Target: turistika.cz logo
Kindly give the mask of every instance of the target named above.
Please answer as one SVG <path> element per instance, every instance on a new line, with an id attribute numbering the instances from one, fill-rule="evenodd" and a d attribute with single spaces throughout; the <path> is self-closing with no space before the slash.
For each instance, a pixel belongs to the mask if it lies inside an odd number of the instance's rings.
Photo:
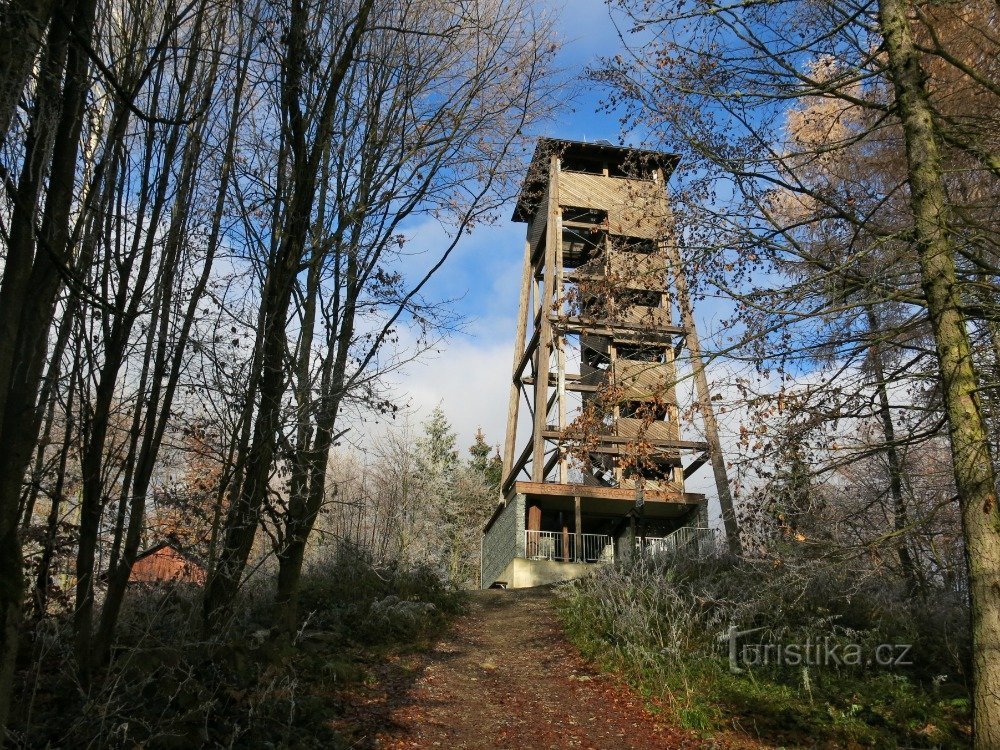
<path id="1" fill-rule="evenodd" d="M 730 671 L 736 674 L 744 672 L 745 667 L 762 667 L 766 666 L 869 667 L 894 668 L 911 666 L 912 662 L 909 657 L 912 644 L 878 644 L 873 647 L 852 643 L 845 643 L 825 637 L 814 640 L 808 639 L 803 643 L 740 643 L 740 638 L 765 629 L 759 628 L 741 631 L 732 626 L 728 632 L 720 636 L 720 641 L 728 642 Z"/>

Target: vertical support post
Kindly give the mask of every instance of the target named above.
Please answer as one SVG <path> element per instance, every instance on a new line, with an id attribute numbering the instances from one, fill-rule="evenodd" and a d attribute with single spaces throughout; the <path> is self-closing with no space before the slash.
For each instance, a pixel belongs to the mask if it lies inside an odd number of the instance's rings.
<path id="1" fill-rule="evenodd" d="M 530 239 L 526 238 L 521 282 L 518 318 L 515 336 L 514 356 L 512 368 L 512 379 L 510 389 L 504 453 L 502 459 L 502 482 L 507 483 L 512 468 L 516 447 L 516 437 L 519 408 L 521 384 L 513 379 L 524 351 L 530 302 L 531 270 L 531 254 Z M 527 231 L 530 233 L 530 222 Z"/>
<path id="2" fill-rule="evenodd" d="M 566 370 L 565 333 L 560 333 L 557 337 L 557 393 L 558 427 L 560 434 L 560 438 L 557 450 L 559 450 L 559 483 L 568 483 L 568 458 L 562 447 L 562 440 L 561 435 L 567 425 L 566 386 Z"/>
<path id="3" fill-rule="evenodd" d="M 669 385 L 666 396 L 668 400 L 667 414 L 671 427 L 671 439 L 680 439 L 680 417 L 676 392 L 677 375 L 676 360 L 673 346 L 666 346 L 665 351 L 666 381 Z M 671 474 L 673 483 L 677 486 L 678 491 L 684 492 L 684 481 L 683 468 L 680 464 L 673 467 Z"/>
<path id="4" fill-rule="evenodd" d="M 527 507 L 527 524 L 526 528 L 528 532 L 538 532 L 541 528 L 541 507 L 535 503 L 533 503 Z M 526 544 L 526 556 L 530 558 L 539 555 L 539 534 L 527 534 L 528 540 Z"/>
<path id="5" fill-rule="evenodd" d="M 636 528 L 636 521 L 635 510 L 629 512 L 629 527 L 630 547 L 629 554 L 633 556 L 637 554 L 637 541 L 638 543 Z"/>
<path id="6" fill-rule="evenodd" d="M 610 363 L 607 376 L 611 381 L 616 388 L 620 381 L 618 380 L 620 371 L 618 361 L 617 346 L 613 337 L 609 340 L 608 351 L 608 355 Z M 612 420 L 613 418 L 612 434 L 617 435 L 619 422 L 621 415 L 621 402 L 616 400 L 612 408 Z M 613 473 L 615 478 L 615 482 L 617 486 L 622 486 L 625 478 L 623 469 L 620 462 L 617 458 L 614 463 Z M 625 451 L 624 447 L 619 450 Z"/>
<path id="7" fill-rule="evenodd" d="M 559 483 L 568 483 L 568 459 L 562 448 L 562 440 L 561 436 L 566 427 L 567 419 L 566 388 L 566 330 L 559 330 L 555 336 L 555 343 L 557 354 L 557 404 L 558 426 L 560 437 L 557 447 L 559 451 L 558 464 Z M 556 246 L 555 259 L 556 280 L 555 297 L 559 303 L 558 310 L 559 314 L 563 314 L 564 278 L 564 268 L 562 236 Z"/>
<path id="8" fill-rule="evenodd" d="M 666 382 L 668 386 L 666 397 L 668 401 L 667 414 L 671 428 L 671 439 L 680 439 L 680 416 L 676 392 L 677 376 L 676 356 L 673 342 L 664 349 L 664 364 L 666 371 Z M 678 459 L 678 465 L 671 470 L 671 480 L 680 492 L 684 492 L 684 480 L 683 469 Z M 675 321 L 673 307 L 669 293 L 662 296 L 662 307 L 667 310 L 669 324 L 679 324 Z M 657 181 L 663 183 L 663 170 L 658 170 L 655 174 Z M 663 284 L 667 286 L 666 267 L 664 273 Z"/>
<path id="9" fill-rule="evenodd" d="M 575 512 L 575 523 L 576 535 L 575 554 L 576 562 L 582 562 L 584 558 L 583 551 L 583 546 L 584 542 L 583 538 L 581 498 L 578 496 L 574 496 Z"/>
<path id="10" fill-rule="evenodd" d="M 742 555 L 741 539 L 723 453 L 703 360 L 701 356 L 700 344 L 688 288 L 686 275 L 672 226 L 669 226 L 669 235 L 664 240 L 668 261 L 672 268 L 677 301 L 682 326 L 685 331 L 685 344 L 691 359 L 696 389 L 696 401 L 702 417 L 706 441 L 708 446 L 730 552 L 735 555 Z M 662 170 L 659 170 L 662 185 Z"/>
<path id="11" fill-rule="evenodd" d="M 546 429 L 548 393 L 548 380 L 552 347 L 552 328 L 549 317 L 554 299 L 555 255 L 557 246 L 561 243 L 561 216 L 559 206 L 559 153 L 551 153 L 549 171 L 548 209 L 543 280 L 543 291 L 540 297 L 539 334 L 535 383 L 532 467 L 532 482 L 544 482 L 545 444 L 542 432 Z"/>

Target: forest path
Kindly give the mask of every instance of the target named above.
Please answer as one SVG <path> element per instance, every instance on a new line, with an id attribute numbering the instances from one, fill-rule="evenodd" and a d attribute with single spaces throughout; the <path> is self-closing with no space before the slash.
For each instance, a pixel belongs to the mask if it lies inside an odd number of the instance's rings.
<path id="1" fill-rule="evenodd" d="M 398 657 L 375 668 L 377 680 L 352 693 L 345 718 L 353 748 L 523 748 L 530 749 L 597 748 L 617 750 L 712 747 L 646 710 L 643 699 L 613 676 L 600 673 L 585 662 L 563 634 L 547 588 L 504 591 L 494 590 L 473 593 L 468 612 L 456 620 L 428 652 Z"/>

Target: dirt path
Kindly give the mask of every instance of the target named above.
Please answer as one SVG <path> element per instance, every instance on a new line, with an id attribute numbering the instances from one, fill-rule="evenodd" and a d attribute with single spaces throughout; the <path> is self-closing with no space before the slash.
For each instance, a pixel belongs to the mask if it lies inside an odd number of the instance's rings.
<path id="1" fill-rule="evenodd" d="M 468 613 L 456 621 L 448 633 L 427 653 L 408 656 L 379 667 L 376 681 L 351 696 L 344 722 L 351 727 L 352 746 L 362 748 L 514 748 L 541 749 L 586 748 L 622 750 L 706 747 L 689 733 L 669 725 L 644 709 L 643 700 L 617 679 L 592 670 L 563 637 L 547 590 L 476 592 Z"/>

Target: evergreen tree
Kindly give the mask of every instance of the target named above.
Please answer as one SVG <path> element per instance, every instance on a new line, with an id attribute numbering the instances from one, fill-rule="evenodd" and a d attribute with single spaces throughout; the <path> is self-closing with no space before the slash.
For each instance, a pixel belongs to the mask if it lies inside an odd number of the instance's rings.
<path id="1" fill-rule="evenodd" d="M 461 503 L 455 492 L 456 470 L 460 468 L 456 446 L 456 435 L 439 404 L 423 425 L 424 435 L 417 441 L 416 459 L 420 488 L 420 505 L 426 510 L 422 537 L 427 545 L 425 552 L 426 559 L 433 564 L 450 580 L 457 582 L 459 576 L 462 540 L 462 512 Z"/>
<path id="2" fill-rule="evenodd" d="M 449 479 L 458 463 L 456 445 L 457 437 L 439 404 L 424 424 L 424 435 L 418 442 L 418 466 L 427 477 L 444 480 Z"/>
<path id="3" fill-rule="evenodd" d="M 502 460 L 498 449 L 494 449 L 487 443 L 481 428 L 478 428 L 473 445 L 468 449 L 472 457 L 469 463 L 470 468 L 484 479 L 486 486 L 499 494 L 502 477 Z"/>
<path id="4" fill-rule="evenodd" d="M 795 533 L 800 529 L 813 509 L 812 480 L 809 469 L 809 463 L 806 453 L 807 448 L 800 436 L 792 436 L 779 452 L 777 458 L 778 468 L 769 493 L 771 497 L 770 512 L 781 528 Z"/>

